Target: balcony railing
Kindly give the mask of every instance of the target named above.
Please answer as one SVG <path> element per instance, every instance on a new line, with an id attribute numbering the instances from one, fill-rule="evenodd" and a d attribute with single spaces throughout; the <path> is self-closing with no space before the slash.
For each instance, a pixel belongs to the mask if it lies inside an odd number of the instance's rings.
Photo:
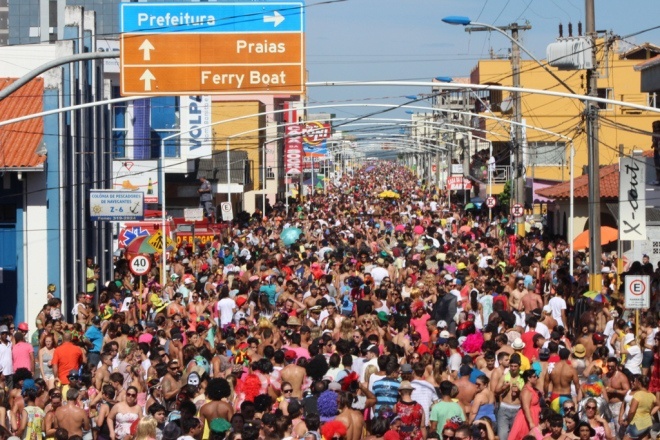
<path id="1" fill-rule="evenodd" d="M 492 178 L 492 183 L 506 183 L 510 179 L 511 173 L 511 166 L 496 166 L 493 171 Z M 488 175 L 487 166 L 482 166 L 480 167 L 471 168 L 470 173 L 470 177 L 481 182 L 486 183 L 488 182 Z"/>

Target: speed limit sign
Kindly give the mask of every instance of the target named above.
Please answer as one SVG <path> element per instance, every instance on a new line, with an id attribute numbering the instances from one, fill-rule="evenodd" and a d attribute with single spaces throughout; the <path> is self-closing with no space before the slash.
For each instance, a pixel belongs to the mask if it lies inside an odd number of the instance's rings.
<path id="1" fill-rule="evenodd" d="M 147 274 L 151 268 L 151 263 L 149 257 L 140 254 L 132 257 L 129 263 L 129 269 L 134 275 L 139 276 Z"/>

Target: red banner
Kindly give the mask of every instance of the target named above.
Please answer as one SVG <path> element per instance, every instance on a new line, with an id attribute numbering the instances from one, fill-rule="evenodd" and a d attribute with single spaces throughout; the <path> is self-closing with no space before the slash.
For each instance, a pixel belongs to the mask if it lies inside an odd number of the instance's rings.
<path id="1" fill-rule="evenodd" d="M 284 107 L 287 111 L 284 113 L 287 124 L 285 127 L 284 152 L 284 173 L 290 175 L 301 174 L 303 169 L 303 159 L 304 155 L 302 137 L 302 128 L 298 121 L 297 110 L 293 107 L 291 102 L 285 102 Z"/>

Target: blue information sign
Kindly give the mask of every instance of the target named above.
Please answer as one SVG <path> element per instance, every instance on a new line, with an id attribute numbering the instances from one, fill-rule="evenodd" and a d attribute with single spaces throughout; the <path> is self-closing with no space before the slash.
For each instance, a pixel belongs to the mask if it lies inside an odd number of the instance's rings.
<path id="1" fill-rule="evenodd" d="M 304 2 L 266 2 L 206 3 L 121 3 L 121 33 L 146 33 L 150 34 L 169 33 L 239 33 L 280 32 L 304 32 Z"/>

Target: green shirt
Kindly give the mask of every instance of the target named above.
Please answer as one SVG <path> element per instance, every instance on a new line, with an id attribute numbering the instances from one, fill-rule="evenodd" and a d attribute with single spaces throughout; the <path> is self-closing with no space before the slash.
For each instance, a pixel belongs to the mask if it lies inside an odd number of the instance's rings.
<path id="1" fill-rule="evenodd" d="M 465 421 L 465 415 L 461 405 L 455 402 L 449 402 L 441 401 L 432 406 L 430 416 L 430 421 L 437 422 L 436 430 L 442 439 L 442 432 L 446 421 L 455 416 L 460 417 L 461 420 Z"/>

